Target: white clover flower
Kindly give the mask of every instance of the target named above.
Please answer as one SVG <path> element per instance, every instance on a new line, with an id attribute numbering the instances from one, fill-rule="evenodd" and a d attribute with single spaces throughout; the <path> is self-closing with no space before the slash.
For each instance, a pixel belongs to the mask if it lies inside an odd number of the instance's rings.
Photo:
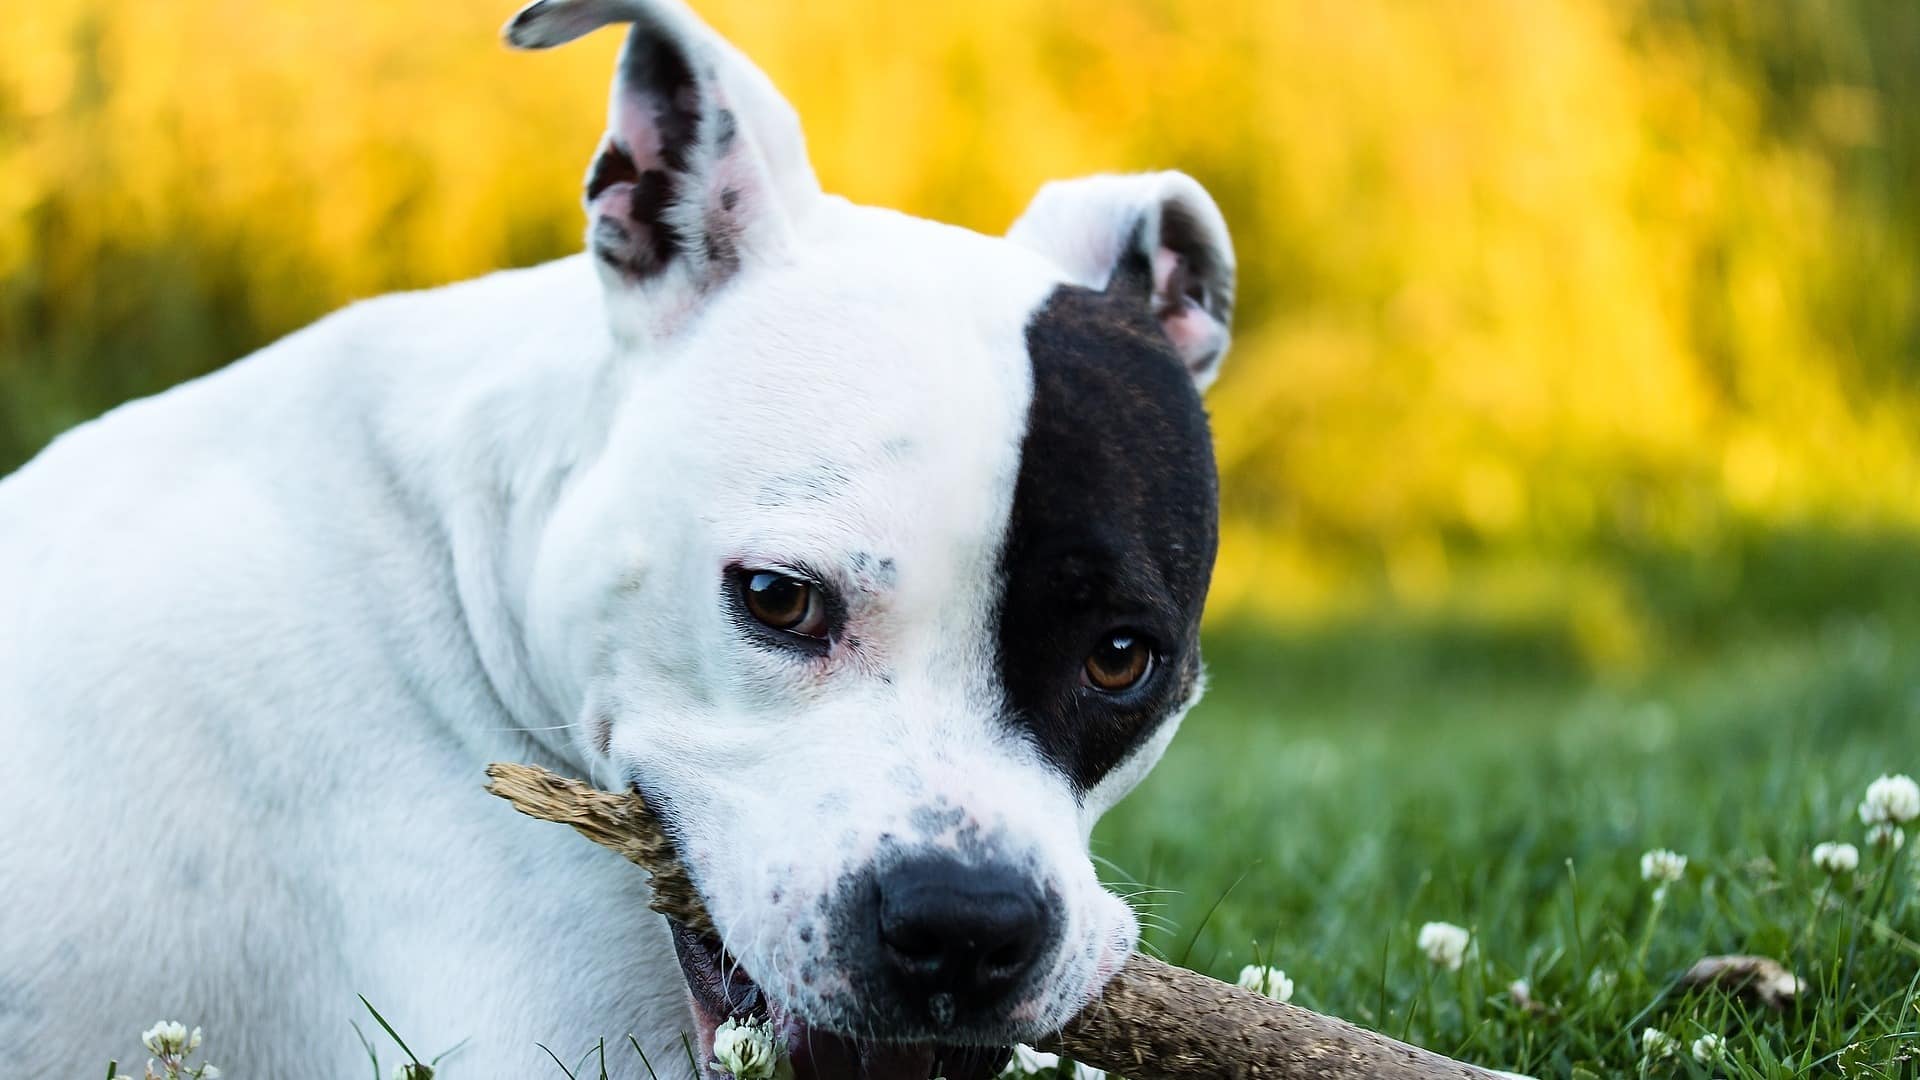
<path id="1" fill-rule="evenodd" d="M 1872 827 L 1867 833 L 1867 843 L 1874 847 L 1883 847 L 1891 851 L 1898 851 L 1903 847 L 1905 839 L 1904 830 L 1898 826 L 1890 823 L 1882 823 Z"/>
<path id="2" fill-rule="evenodd" d="M 1268 966 L 1248 965 L 1240 972 L 1237 982 L 1238 987 L 1260 993 L 1279 1002 L 1290 1002 L 1296 985 L 1281 969 Z"/>
<path id="3" fill-rule="evenodd" d="M 1863 824 L 1870 826 L 1908 823 L 1920 817 L 1920 785 L 1907 775 L 1883 775 L 1869 785 L 1865 797 L 1859 807 L 1859 815 Z"/>
<path id="4" fill-rule="evenodd" d="M 1418 945 L 1432 964 L 1456 972 L 1461 967 L 1467 952 L 1471 937 L 1470 931 L 1460 926 L 1444 922 L 1430 922 L 1422 925 L 1417 938 Z"/>
<path id="5" fill-rule="evenodd" d="M 1681 1050 L 1680 1040 L 1656 1028 L 1649 1027 L 1643 1030 L 1640 1037 L 1640 1042 L 1643 1059 L 1645 1062 L 1668 1060 L 1678 1057 Z"/>
<path id="6" fill-rule="evenodd" d="M 1618 973 L 1609 968 L 1596 967 L 1590 973 L 1587 983 L 1587 990 L 1590 995 L 1598 996 L 1612 991 L 1618 983 Z"/>
<path id="7" fill-rule="evenodd" d="M 1506 991 L 1509 998 L 1515 1007 L 1532 1014 L 1544 1014 L 1549 1011 L 1548 1006 L 1535 998 L 1529 981 L 1525 979 L 1515 979 L 1508 984 Z"/>
<path id="8" fill-rule="evenodd" d="M 201 1080 L 218 1080 L 221 1075 L 221 1071 L 216 1067 L 210 1064 L 202 1067 L 196 1075 Z"/>
<path id="9" fill-rule="evenodd" d="M 1005 1078 L 1021 1078 L 1041 1076 L 1053 1072 L 1061 1067 L 1061 1060 L 1057 1055 L 1036 1050 L 1024 1044 L 1016 1044 L 1013 1049 L 1013 1055 L 999 1076 Z M 1104 1071 L 1076 1061 L 1072 1069 L 1073 1080 L 1106 1080 L 1108 1074 Z"/>
<path id="10" fill-rule="evenodd" d="M 1859 852 L 1857 847 L 1851 843 L 1835 842 L 1824 842 L 1814 847 L 1811 858 L 1813 865 L 1829 875 L 1839 875 L 1853 872 L 1857 868 L 1859 860 Z"/>
<path id="11" fill-rule="evenodd" d="M 189 1033 L 182 1023 L 170 1021 L 160 1021 L 141 1035 L 143 1045 L 157 1057 L 164 1059 L 181 1056 L 187 1048 Z M 196 1047 L 199 1033 L 196 1028 L 193 1034 Z"/>
<path id="12" fill-rule="evenodd" d="M 1679 881 L 1684 875 L 1688 861 L 1687 856 L 1665 849 L 1655 849 L 1642 854 L 1640 862 L 1640 870 L 1643 880 L 1658 885 L 1664 885 Z"/>
<path id="13" fill-rule="evenodd" d="M 1036 1050 L 1024 1044 L 1016 1044 L 1013 1049 L 1013 1055 L 1000 1075 L 1006 1077 L 1022 1077 L 1035 1076 L 1058 1067 L 1059 1059 L 1057 1055 Z"/>
<path id="14" fill-rule="evenodd" d="M 1690 1048 L 1692 1058 L 1700 1064 L 1711 1066 L 1724 1060 L 1726 1056 L 1725 1040 L 1722 1036 L 1709 1033 L 1701 1036 L 1693 1041 Z"/>
<path id="15" fill-rule="evenodd" d="M 740 1080 L 784 1080 L 792 1075 L 791 1066 L 773 1037 L 771 1021 L 754 1022 L 729 1019 L 716 1030 L 713 1049 L 714 1062 L 709 1068 Z"/>

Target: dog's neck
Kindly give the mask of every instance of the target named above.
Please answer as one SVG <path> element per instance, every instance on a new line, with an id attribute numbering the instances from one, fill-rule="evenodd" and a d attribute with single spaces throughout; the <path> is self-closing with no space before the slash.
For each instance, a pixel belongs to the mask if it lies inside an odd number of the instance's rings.
<path id="1" fill-rule="evenodd" d="M 597 457 L 623 395 L 627 371 L 606 328 L 598 288 L 579 257 L 455 288 L 449 294 L 474 289 L 459 306 L 474 322 L 449 351 L 429 341 L 384 371 L 379 400 L 370 401 L 379 455 L 407 503 L 433 526 L 434 557 L 445 567 L 458 626 L 446 628 L 486 678 L 496 716 L 446 715 L 440 719 L 475 748 L 497 754 L 502 729 L 521 730 L 538 750 L 563 767 L 588 770 L 572 727 L 579 718 L 581 690 L 563 662 L 576 643 L 559 639 L 587 628 L 534 625 L 532 599 L 542 544 L 569 485 Z"/>

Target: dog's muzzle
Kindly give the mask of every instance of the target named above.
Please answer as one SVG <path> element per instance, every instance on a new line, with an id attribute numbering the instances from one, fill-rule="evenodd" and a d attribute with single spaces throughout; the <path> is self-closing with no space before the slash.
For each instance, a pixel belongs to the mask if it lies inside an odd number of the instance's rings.
<path id="1" fill-rule="evenodd" d="M 843 883 L 834 920 L 833 962 L 846 974 L 856 1012 L 834 1032 L 809 1025 L 766 994 L 719 942 L 673 925 L 676 950 L 692 996 L 704 1048 L 711 1046 L 714 1030 L 727 1019 L 771 1020 L 776 1038 L 784 1040 L 798 1078 L 885 1080 L 985 1080 L 998 1074 L 1011 1054 L 1005 1038 L 1016 1003 L 1032 992 L 1043 959 L 1051 954 L 1059 936 L 1056 899 L 1014 866 L 991 862 L 969 863 L 945 852 L 896 859 Z"/>

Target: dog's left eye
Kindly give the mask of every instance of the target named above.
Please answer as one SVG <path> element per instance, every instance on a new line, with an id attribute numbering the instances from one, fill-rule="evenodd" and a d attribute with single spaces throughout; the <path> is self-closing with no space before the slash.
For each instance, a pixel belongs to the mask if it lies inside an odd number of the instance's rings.
<path id="1" fill-rule="evenodd" d="M 741 588 L 746 609 L 753 618 L 768 628 L 813 639 L 825 639 L 828 632 L 828 615 L 823 590 L 818 586 L 803 579 L 773 571 L 749 571 L 743 575 Z"/>
<path id="2" fill-rule="evenodd" d="M 1104 693 L 1117 694 L 1131 689 L 1145 681 L 1153 666 L 1153 651 L 1144 640 L 1131 632 L 1121 631 L 1110 634 L 1096 646 L 1084 661 L 1083 676 L 1087 685 Z"/>

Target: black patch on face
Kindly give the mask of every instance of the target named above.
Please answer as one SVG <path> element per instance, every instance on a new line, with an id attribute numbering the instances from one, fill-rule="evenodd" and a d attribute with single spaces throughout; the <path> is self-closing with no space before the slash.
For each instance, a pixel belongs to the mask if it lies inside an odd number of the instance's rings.
<path id="1" fill-rule="evenodd" d="M 1217 545 L 1217 482 L 1207 418 L 1191 379 L 1152 316 L 1148 267 L 1123 265 L 1106 292 L 1062 285 L 1036 314 L 1026 330 L 1035 387 L 1001 567 L 1003 589 L 998 628 L 999 665 L 1013 721 L 1084 793 L 1142 742 L 1189 693 L 1199 664 L 1198 626 Z M 1083 682 L 1084 659 L 1109 635 L 1122 631 L 1147 639 L 1155 653 L 1154 669 L 1136 688 L 1119 694 L 1104 694 Z"/>

